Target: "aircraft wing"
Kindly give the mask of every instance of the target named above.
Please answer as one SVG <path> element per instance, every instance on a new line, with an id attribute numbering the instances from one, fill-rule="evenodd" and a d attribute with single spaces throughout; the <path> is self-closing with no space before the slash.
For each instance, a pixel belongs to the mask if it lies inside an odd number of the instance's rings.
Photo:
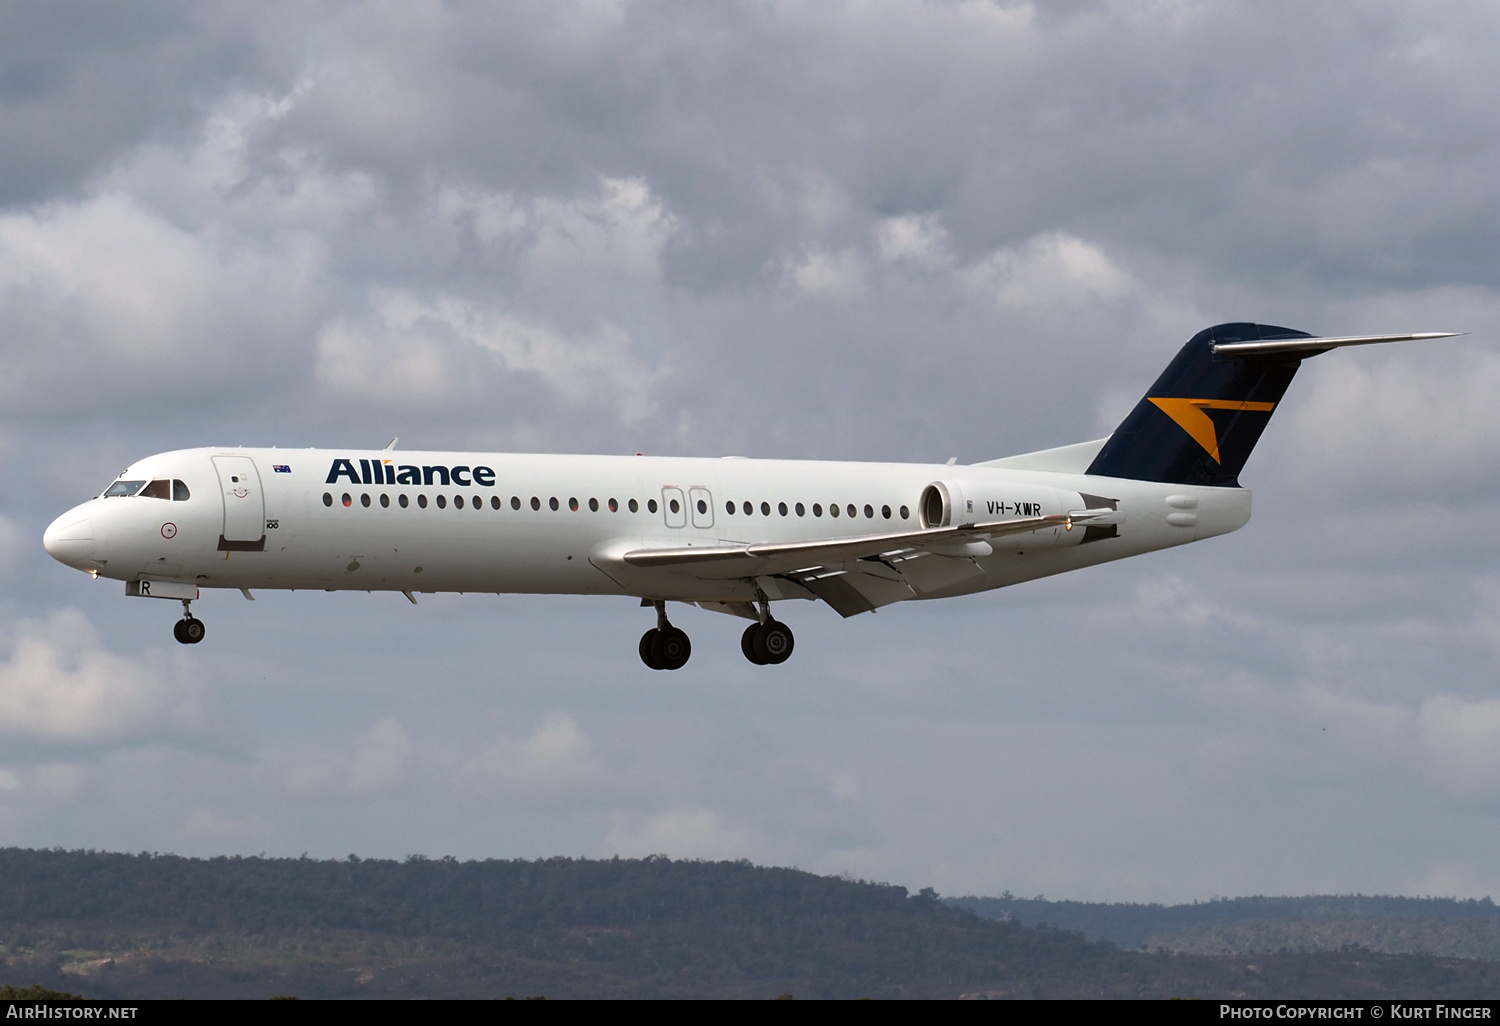
<path id="1" fill-rule="evenodd" d="M 1100 509 L 895 533 L 780 543 L 756 543 L 633 549 L 616 557 L 632 567 L 685 574 L 708 580 L 777 577 L 798 583 L 846 617 L 941 587 L 983 571 L 973 559 L 990 553 L 989 539 L 1084 523 L 1113 514 L 1114 509 Z"/>

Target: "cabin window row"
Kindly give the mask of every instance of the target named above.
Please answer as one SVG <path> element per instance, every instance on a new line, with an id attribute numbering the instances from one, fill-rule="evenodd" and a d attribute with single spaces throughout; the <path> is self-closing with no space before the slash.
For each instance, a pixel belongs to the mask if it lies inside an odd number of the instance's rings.
<path id="1" fill-rule="evenodd" d="M 468 507 L 478 510 L 484 508 L 485 502 L 483 496 L 475 495 L 468 499 L 459 493 L 450 499 L 454 508 L 461 509 Z M 391 499 L 388 493 L 380 493 L 375 501 L 369 493 L 362 493 L 356 498 L 359 504 L 368 509 L 376 500 L 383 509 L 391 506 Z M 355 505 L 356 497 L 345 492 L 337 501 L 332 493 L 324 492 L 323 504 L 330 508 L 338 501 L 346 508 Z M 622 504 L 612 497 L 605 501 L 604 506 L 611 512 L 618 512 Z M 405 492 L 396 497 L 397 506 L 407 509 L 412 500 Z M 444 494 L 438 494 L 433 501 L 438 508 L 446 508 L 450 500 Z M 504 504 L 499 496 L 491 496 L 488 503 L 493 510 L 501 510 Z M 589 498 L 586 504 L 590 511 L 598 512 L 602 506 L 598 498 Z M 427 508 L 429 501 L 425 494 L 417 494 L 414 501 L 418 508 Z M 623 505 L 633 514 L 641 509 L 638 501 L 632 498 Z M 511 496 L 509 506 L 514 510 L 522 510 L 523 502 L 519 496 Z M 545 504 L 553 511 L 559 510 L 562 505 L 557 497 L 550 497 Z M 533 511 L 542 509 L 543 501 L 534 495 L 528 502 Z M 567 501 L 568 508 L 573 511 L 580 510 L 580 500 L 571 496 Z M 656 513 L 659 506 L 654 498 L 646 501 L 647 512 Z"/>
<path id="2" fill-rule="evenodd" d="M 891 506 L 883 505 L 878 508 L 866 503 L 862 508 L 851 503 L 842 507 L 837 503 L 830 503 L 827 508 L 827 514 L 834 519 L 846 514 L 851 519 L 858 517 L 861 512 L 866 519 L 874 519 L 878 513 L 883 519 L 890 520 L 894 514 Z M 794 503 L 790 508 L 786 502 L 779 502 L 774 508 L 777 514 L 784 517 L 792 513 L 799 517 L 807 516 L 808 508 L 801 502 Z M 734 501 L 725 501 L 725 512 L 730 515 L 741 513 L 746 516 L 753 515 L 757 509 L 754 503 L 745 500 L 737 507 Z M 759 513 L 764 516 L 771 516 L 773 508 L 769 502 L 762 501 L 759 505 Z M 821 503 L 812 503 L 811 512 L 814 517 L 823 517 L 825 510 Z M 903 505 L 898 510 L 900 519 L 905 520 L 910 518 L 910 509 Z M 707 513 L 706 504 L 700 499 L 698 505 L 700 513 Z"/>
<path id="3" fill-rule="evenodd" d="M 861 508 L 852 503 L 842 507 L 836 503 L 830 503 L 826 513 L 834 519 L 846 514 L 851 519 L 863 514 L 866 519 L 874 519 L 878 513 L 874 505 L 866 504 Z M 451 500 L 454 508 L 482 509 L 485 504 L 483 497 L 475 495 L 469 499 L 458 493 Z M 790 505 L 780 501 L 774 508 L 776 513 L 784 517 L 794 512 L 797 517 L 807 516 L 808 508 L 802 501 Z M 375 500 L 384 509 L 392 504 L 388 493 L 380 493 L 374 501 L 369 493 L 360 493 L 357 500 L 362 507 L 369 508 Z M 748 500 L 737 506 L 732 500 L 725 503 L 726 514 L 754 515 L 756 506 Z M 355 505 L 356 497 L 345 492 L 336 500 L 332 493 L 324 492 L 323 505 L 331 508 L 337 501 L 347 508 Z M 612 496 L 603 505 L 611 512 L 618 512 L 622 505 Z M 590 512 L 598 512 L 601 508 L 600 500 L 592 497 L 585 501 Z M 563 505 L 557 497 L 551 497 L 545 502 L 550 510 L 559 511 Z M 895 514 L 889 505 L 882 505 L 878 512 L 883 519 L 891 519 Z M 400 508 L 407 508 L 412 500 L 405 492 L 395 498 Z M 447 496 L 439 494 L 433 499 L 438 508 L 446 508 L 450 502 Z M 771 516 L 774 507 L 764 500 L 759 506 L 760 515 Z M 638 513 L 641 505 L 633 497 L 624 504 L 631 513 Z M 500 510 L 504 504 L 499 496 L 491 496 L 488 503 L 493 510 Z M 825 510 L 821 503 L 812 503 L 811 512 L 814 517 L 823 517 Z M 532 496 L 528 504 L 533 511 L 539 511 L 543 504 L 539 496 Z M 428 508 L 428 499 L 425 494 L 417 494 L 414 501 L 419 508 Z M 654 514 L 660 509 L 655 498 L 645 501 L 647 512 Z M 524 508 L 520 496 L 512 496 L 508 502 L 512 510 Z M 579 498 L 570 497 L 566 504 L 571 511 L 578 511 L 581 507 Z M 708 513 L 707 501 L 699 499 L 696 503 L 698 514 Z M 910 519 L 909 507 L 902 505 L 897 512 L 902 520 Z M 668 504 L 672 513 L 680 512 L 678 499 L 671 499 Z"/>

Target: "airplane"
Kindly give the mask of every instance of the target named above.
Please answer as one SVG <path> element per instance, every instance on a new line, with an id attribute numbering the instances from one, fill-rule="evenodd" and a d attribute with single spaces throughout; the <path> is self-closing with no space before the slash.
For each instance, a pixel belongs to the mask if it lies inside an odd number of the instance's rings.
<path id="1" fill-rule="evenodd" d="M 821 600 L 845 618 L 905 600 L 945 598 L 989 590 L 1232 532 L 1249 521 L 1252 495 L 1237 478 L 1303 359 L 1348 346 L 1454 337 L 1450 332 L 1330 337 L 1253 323 L 1226 323 L 1194 334 L 1118 428 L 1106 438 L 969 465 L 624 456 L 426 452 L 340 449 L 198 448 L 153 455 L 133 464 L 99 495 L 56 518 L 43 535 L 45 551 L 69 567 L 125 583 L 126 595 L 182 602 L 173 636 L 185 645 L 202 642 L 206 628 L 190 606 L 207 589 L 296 589 L 396 591 L 415 604 L 420 592 L 534 593 L 626 596 L 655 611 L 657 621 L 639 640 L 638 655 L 650 669 L 679 670 L 691 656 L 691 639 L 667 619 L 666 602 L 685 603 L 751 620 L 740 639 L 743 656 L 756 665 L 782 664 L 793 652 L 794 634 L 770 612 L 773 601 Z"/>

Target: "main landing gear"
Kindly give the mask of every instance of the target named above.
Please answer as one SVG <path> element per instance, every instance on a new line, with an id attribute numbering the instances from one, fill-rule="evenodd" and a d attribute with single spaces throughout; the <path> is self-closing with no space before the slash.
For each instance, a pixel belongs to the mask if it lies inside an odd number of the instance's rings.
<path id="1" fill-rule="evenodd" d="M 174 626 L 173 631 L 174 637 L 180 644 L 196 644 L 202 641 L 206 633 L 204 622 L 192 616 L 189 600 L 183 600 L 184 615 Z"/>
<path id="2" fill-rule="evenodd" d="M 761 595 L 758 622 L 750 625 L 743 633 L 741 641 L 742 652 L 749 661 L 757 665 L 774 665 L 787 661 L 794 649 L 794 635 L 789 627 L 771 617 L 768 601 Z M 665 602 L 659 600 L 652 603 L 657 610 L 658 626 L 645 632 L 640 639 L 639 652 L 641 660 L 647 667 L 657 670 L 674 670 L 686 665 L 691 653 L 691 643 L 686 633 L 670 624 L 665 613 Z"/>
<path id="3" fill-rule="evenodd" d="M 691 643 L 686 633 L 670 624 L 666 616 L 664 601 L 655 601 L 658 620 L 658 626 L 647 631 L 641 638 L 639 645 L 639 653 L 644 665 L 657 670 L 678 670 L 687 663 L 691 654 Z"/>
<path id="4" fill-rule="evenodd" d="M 757 665 L 780 664 L 791 655 L 794 645 L 794 636 L 788 626 L 767 616 L 764 621 L 750 625 L 743 634 L 741 641 L 742 652 L 749 661 Z"/>

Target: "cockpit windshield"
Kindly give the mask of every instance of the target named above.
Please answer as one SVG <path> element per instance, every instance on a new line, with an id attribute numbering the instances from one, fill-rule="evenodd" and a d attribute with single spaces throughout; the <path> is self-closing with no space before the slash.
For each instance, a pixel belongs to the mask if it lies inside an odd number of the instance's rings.
<path id="1" fill-rule="evenodd" d="M 134 496 L 148 483 L 143 480 L 120 480 L 113 483 L 106 491 L 103 497 L 111 497 Z"/>
<path id="2" fill-rule="evenodd" d="M 126 497 L 135 496 L 177 501 L 187 501 L 190 497 L 190 491 L 183 481 L 175 479 L 159 479 L 148 482 L 137 480 L 120 480 L 113 483 L 106 491 L 103 497 Z"/>

